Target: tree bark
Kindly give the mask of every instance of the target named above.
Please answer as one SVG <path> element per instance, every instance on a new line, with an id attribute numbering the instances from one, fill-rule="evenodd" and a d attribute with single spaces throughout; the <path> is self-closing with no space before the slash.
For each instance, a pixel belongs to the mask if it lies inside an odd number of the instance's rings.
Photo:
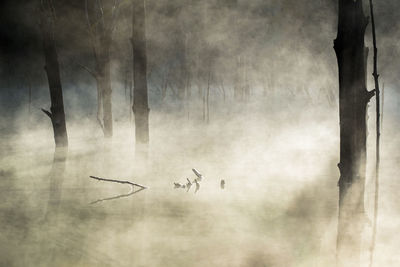
<path id="1" fill-rule="evenodd" d="M 375 178 L 375 187 L 374 206 L 374 210 L 373 227 L 371 244 L 370 249 L 370 267 L 373 267 L 374 254 L 376 238 L 377 228 L 378 213 L 379 205 L 378 207 L 379 199 L 379 188 L 380 154 L 380 145 L 381 125 L 380 118 L 381 120 L 380 107 L 380 88 L 379 84 L 378 63 L 378 53 L 376 37 L 375 20 L 374 13 L 374 9 L 372 0 L 369 0 L 370 7 L 371 23 L 373 42 L 373 49 L 374 53 L 373 58 L 373 75 L 375 84 L 376 102 L 376 155 Z"/>
<path id="2" fill-rule="evenodd" d="M 147 153 L 149 138 L 149 112 L 148 99 L 147 76 L 147 66 L 146 43 L 145 18 L 145 0 L 133 0 L 133 25 L 132 40 L 133 56 L 134 92 L 134 99 L 132 108 L 135 118 L 136 152 L 139 147 Z"/>
<path id="3" fill-rule="evenodd" d="M 112 108 L 112 92 L 111 81 L 110 58 L 110 48 L 111 40 L 106 40 L 108 41 L 103 41 L 101 52 L 99 53 L 97 62 L 96 66 L 97 70 L 97 76 L 96 78 L 98 86 L 98 90 L 100 91 L 102 108 L 103 113 L 102 124 L 104 135 L 106 137 L 112 137 L 113 133 Z"/>
<path id="4" fill-rule="evenodd" d="M 103 3 L 96 1 L 90 1 L 90 5 L 87 0 L 85 2 L 85 9 L 89 33 L 92 40 L 93 53 L 95 58 L 95 71 L 91 71 L 88 67 L 84 67 L 96 80 L 98 96 L 98 102 L 97 119 L 103 131 L 105 137 L 112 137 L 113 133 L 112 104 L 111 69 L 110 71 L 110 52 L 112 41 L 112 36 L 115 25 L 118 7 L 117 2 L 111 3 L 112 2 Z"/>
<path id="5" fill-rule="evenodd" d="M 338 266 L 344 266 L 349 267 L 360 265 L 361 238 L 365 219 L 364 206 L 364 192 L 366 168 L 366 151 L 367 129 L 366 119 L 367 111 L 367 105 L 374 92 L 368 92 L 366 88 L 366 71 L 368 51 L 364 44 L 365 31 L 368 21 L 363 12 L 362 0 L 339 0 L 339 9 L 338 32 L 334 45 L 337 58 L 339 75 L 339 106 L 340 128 L 340 162 L 338 166 L 340 170 L 339 189 L 339 210 L 337 244 L 337 254 Z"/>
<path id="6" fill-rule="evenodd" d="M 68 147 L 68 139 L 66 126 L 62 87 L 61 82 L 59 65 L 55 37 L 55 20 L 52 8 L 48 2 L 43 2 L 41 8 L 41 18 L 40 25 L 43 41 L 43 48 L 45 59 L 45 68 L 47 75 L 49 86 L 51 104 L 50 111 L 42 109 L 42 110 L 51 120 L 53 128 L 56 147 Z"/>

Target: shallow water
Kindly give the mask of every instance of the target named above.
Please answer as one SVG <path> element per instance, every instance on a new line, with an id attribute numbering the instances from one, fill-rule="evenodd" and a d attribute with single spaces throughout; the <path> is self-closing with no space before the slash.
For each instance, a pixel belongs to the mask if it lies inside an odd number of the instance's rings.
<path id="1" fill-rule="evenodd" d="M 0 266 L 308 266 L 335 266 L 337 199 L 338 126 L 336 113 L 332 113 L 320 114 L 316 112 L 300 113 L 289 111 L 270 116 L 229 114 L 220 118 L 212 117 L 210 125 L 194 120 L 190 121 L 165 114 L 152 113 L 150 157 L 146 164 L 135 157 L 133 129 L 130 123 L 116 123 L 113 140 L 104 141 L 95 125 L 69 124 L 70 145 L 65 162 L 61 160 L 53 162 L 54 151 L 50 129 L 39 127 L 10 136 L 1 140 L 0 225 Z M 381 206 L 376 253 L 377 266 L 397 266 L 400 259 L 396 254 L 400 244 L 395 235 L 400 219 L 400 209 L 397 192 L 400 186 L 397 178 L 399 158 L 399 138 L 393 134 L 393 138 L 383 138 Z M 130 192 L 129 186 L 90 179 L 89 175 L 130 181 L 150 187 L 129 197 L 89 204 L 94 201 Z M 173 182 L 186 182 L 186 178 L 195 179 L 192 168 L 196 168 L 205 176 L 198 192 L 194 194 L 194 186 L 188 191 L 173 188 Z M 368 166 L 366 205 L 369 218 L 372 210 L 372 193 L 371 176 L 374 166 Z M 365 232 L 365 248 L 368 247 L 370 228 L 367 224 Z M 226 180 L 225 190 L 220 188 L 220 179 Z M 395 128 L 388 128 L 387 133 L 395 133 Z M 364 252 L 363 259 L 367 259 L 368 253 Z"/>

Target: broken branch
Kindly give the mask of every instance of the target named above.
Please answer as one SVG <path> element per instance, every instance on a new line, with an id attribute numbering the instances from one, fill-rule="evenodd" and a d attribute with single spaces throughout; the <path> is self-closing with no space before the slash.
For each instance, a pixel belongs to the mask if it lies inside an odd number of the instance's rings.
<path id="1" fill-rule="evenodd" d="M 49 111 L 42 108 L 40 109 L 51 119 L 52 119 L 52 115 L 50 111 L 49 113 Z"/>
<path id="2" fill-rule="evenodd" d="M 79 66 L 85 70 L 90 74 L 96 79 L 97 79 L 97 73 L 89 68 L 81 64 L 78 64 Z"/>
<path id="3" fill-rule="evenodd" d="M 132 186 L 137 186 L 143 189 L 147 189 L 148 187 L 135 183 L 130 182 L 128 181 L 124 181 L 112 179 L 102 178 L 94 176 L 89 176 L 90 178 L 101 181 L 113 182 L 123 184 L 128 184 Z"/>

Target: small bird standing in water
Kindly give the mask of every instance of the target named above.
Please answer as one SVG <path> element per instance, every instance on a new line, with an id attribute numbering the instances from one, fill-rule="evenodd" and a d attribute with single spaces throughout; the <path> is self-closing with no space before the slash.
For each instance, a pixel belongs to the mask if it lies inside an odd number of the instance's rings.
<path id="1" fill-rule="evenodd" d="M 226 188 L 225 187 L 225 181 L 223 178 L 220 183 L 221 190 L 222 189 Z"/>
<path id="2" fill-rule="evenodd" d="M 200 189 L 200 185 L 197 179 L 194 180 L 194 181 L 196 185 L 195 193 Z"/>
<path id="3" fill-rule="evenodd" d="M 174 182 L 174 187 L 175 189 L 184 187 L 179 183 Z"/>
<path id="4" fill-rule="evenodd" d="M 199 173 L 196 169 L 193 168 L 192 170 L 197 177 L 196 181 L 197 179 L 199 182 L 202 181 L 203 175 Z"/>
<path id="5" fill-rule="evenodd" d="M 190 180 L 187 178 L 188 183 L 186 184 L 187 192 L 189 191 L 192 185 L 192 181 L 191 183 Z"/>

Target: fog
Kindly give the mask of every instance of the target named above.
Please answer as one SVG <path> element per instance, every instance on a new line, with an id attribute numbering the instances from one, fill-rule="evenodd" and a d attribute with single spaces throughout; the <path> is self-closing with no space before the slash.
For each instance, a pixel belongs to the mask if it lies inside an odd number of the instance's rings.
<path id="1" fill-rule="evenodd" d="M 50 105 L 39 35 L 33 17 L 19 15 L 24 10 L 35 11 L 31 1 L 23 1 L 18 5 L 9 4 L 3 10 L 12 10 L 16 17 L 6 16 L 21 28 L 1 30 L 15 41 L 2 46 L 0 128 L 0 266 L 321 266 L 335 266 L 337 229 L 339 137 L 338 92 L 336 58 L 332 47 L 336 32 L 336 10 L 334 1 L 246 1 L 239 1 L 239 13 L 226 1 L 208 1 L 207 9 L 197 1 L 150 1 L 146 2 L 149 61 L 150 143 L 147 161 L 135 156 L 134 118 L 126 90 L 126 71 L 131 64 L 130 29 L 130 5 L 122 6 L 112 49 L 112 69 L 114 136 L 106 140 L 96 120 L 96 82 L 77 64 L 93 65 L 90 42 L 85 34 L 84 15 L 80 1 L 56 2 L 61 30 L 59 48 L 69 144 L 68 150 L 55 150 L 51 122 L 39 109 Z M 398 5 L 395 0 L 377 4 L 381 80 L 385 83 L 382 132 L 380 208 L 374 266 L 398 266 L 400 242 L 396 235 L 400 221 L 399 189 L 400 131 L 398 76 L 398 32 L 394 18 Z M 367 175 L 365 201 L 367 218 L 363 238 L 362 267 L 368 263 L 372 228 L 375 161 L 375 98 L 369 104 Z M 185 38 L 187 59 L 192 77 L 191 94 L 181 103 L 170 88 L 163 101 L 159 88 L 165 74 L 171 69 L 171 84 L 179 84 Z M 238 54 L 247 59 L 246 78 L 251 91 L 246 101 L 235 101 L 233 93 L 235 58 Z M 128 185 L 93 180 L 90 175 L 142 184 L 148 188 L 132 194 Z M 208 72 L 212 74 L 210 86 L 209 121 L 204 120 L 201 90 L 206 89 Z M 194 185 L 188 190 L 174 187 L 174 182 L 185 183 L 196 178 L 191 168 L 197 169 L 204 177 L 197 192 Z M 373 89 L 372 70 L 368 68 L 368 89 Z M 32 88 L 32 101 L 30 112 L 27 94 L 30 83 Z M 234 38 L 233 22 L 239 24 L 239 37 Z M 15 44 L 25 40 L 24 49 Z M 224 190 L 220 185 L 222 178 L 226 182 Z M 366 43 L 371 45 L 367 28 Z"/>
<path id="2" fill-rule="evenodd" d="M 337 222 L 338 136 L 337 109 L 305 108 L 306 112 L 298 113 L 299 108 L 274 112 L 254 102 L 244 115 L 234 112 L 221 116 L 213 115 L 209 125 L 168 114 L 153 113 L 151 117 L 151 141 L 149 161 L 143 165 L 134 156 L 134 141 L 132 124 L 125 122 L 116 123 L 113 140 L 104 140 L 96 124 L 81 126 L 75 123 L 69 123 L 70 144 L 65 168 L 60 162 L 53 163 L 54 147 L 50 125 L 43 124 L 21 132 L 11 138 L 2 138 L 1 158 L 2 224 L 1 244 L 2 264 L 9 266 L 201 266 L 208 264 L 214 266 L 334 266 Z M 388 113 L 386 117 L 383 144 L 381 204 L 377 249 L 377 266 L 395 266 L 398 260 L 396 252 L 399 244 L 395 234 L 399 215 L 397 202 L 398 138 L 393 127 L 396 123 Z M 129 193 L 129 186 L 92 180 L 89 175 L 132 181 L 150 187 L 129 197 L 91 204 L 95 200 Z M 190 168 L 197 168 L 205 177 L 198 192 L 172 188 L 174 182 L 184 183 L 187 178 L 195 178 Z M 372 184 L 368 182 L 366 198 L 368 215 L 371 219 L 372 203 Z M 366 246 L 371 228 L 367 226 L 365 232 Z M 220 189 L 220 179 L 227 181 L 225 189 Z M 373 156 L 368 160 L 373 167 Z M 368 177 L 373 177 L 371 166 Z"/>

